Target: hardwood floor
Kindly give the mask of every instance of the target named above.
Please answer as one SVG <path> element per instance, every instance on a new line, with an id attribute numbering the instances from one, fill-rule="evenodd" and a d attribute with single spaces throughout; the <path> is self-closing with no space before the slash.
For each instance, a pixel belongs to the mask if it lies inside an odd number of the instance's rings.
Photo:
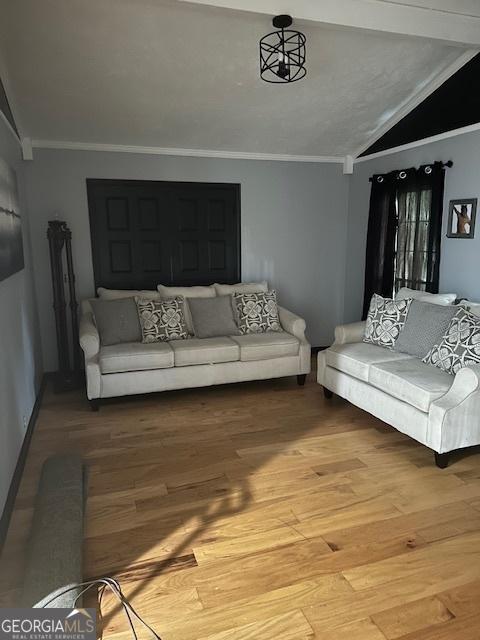
<path id="1" fill-rule="evenodd" d="M 432 452 L 340 399 L 326 400 L 311 374 L 305 387 L 298 387 L 295 378 L 114 400 L 92 414 L 81 392 L 58 396 L 46 391 L 2 560 L 0 605 L 15 602 L 21 582 L 22 565 L 38 477 L 43 460 L 56 451 L 81 451 L 90 467 L 85 539 L 85 578 L 107 575 L 116 576 L 139 613 L 167 640 L 415 640 L 479 640 L 480 629 L 480 454 L 457 455 L 445 471 L 435 467 Z M 104 597 L 104 637 L 121 640 L 130 637 L 125 620 L 110 596 Z"/>

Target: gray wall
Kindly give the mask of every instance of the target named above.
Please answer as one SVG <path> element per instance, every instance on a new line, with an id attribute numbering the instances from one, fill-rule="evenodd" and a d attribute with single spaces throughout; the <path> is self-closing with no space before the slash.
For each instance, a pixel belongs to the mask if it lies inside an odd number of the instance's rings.
<path id="1" fill-rule="evenodd" d="M 35 401 L 41 374 L 40 344 L 33 282 L 27 209 L 24 196 L 22 165 L 20 157 L 20 148 L 0 118 L 0 157 L 16 170 L 20 191 L 20 199 L 25 260 L 25 268 L 0 282 L 0 514 L 3 509 L 14 470 L 25 434 L 25 428 L 29 420 Z"/>
<path id="2" fill-rule="evenodd" d="M 32 211 L 31 218 L 34 260 L 45 366 L 46 370 L 53 370 L 56 366 L 54 319 L 51 306 L 51 291 L 48 250 L 45 235 L 48 220 L 57 215 L 68 222 L 73 234 L 73 250 L 79 298 L 92 296 L 94 292 L 86 187 L 85 178 L 110 178 L 241 183 L 242 221 L 242 268 L 244 280 L 266 279 L 278 290 L 280 302 L 306 318 L 310 340 L 316 345 L 325 345 L 332 341 L 334 326 L 343 318 L 343 296 L 348 195 L 348 178 L 342 175 L 342 166 L 337 164 L 292 163 L 248 160 L 232 160 L 77 151 L 35 150 L 34 162 L 26 163 L 28 196 Z"/>
<path id="3" fill-rule="evenodd" d="M 476 197 L 480 199 L 480 130 L 426 145 L 356 164 L 354 174 L 351 178 L 349 203 L 345 295 L 345 321 L 358 320 L 361 314 L 363 300 L 365 253 L 370 191 L 369 177 L 373 174 L 425 164 L 438 160 L 454 160 L 454 166 L 446 170 L 443 230 L 441 253 L 440 290 L 446 292 L 455 292 L 460 297 L 466 297 L 472 300 L 480 300 L 480 209 L 477 213 L 478 219 L 475 239 L 471 240 L 446 238 L 448 204 L 451 199 Z"/>

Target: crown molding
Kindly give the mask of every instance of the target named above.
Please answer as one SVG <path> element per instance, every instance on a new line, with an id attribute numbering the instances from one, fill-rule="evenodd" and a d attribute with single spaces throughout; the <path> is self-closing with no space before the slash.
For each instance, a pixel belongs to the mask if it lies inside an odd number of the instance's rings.
<path id="1" fill-rule="evenodd" d="M 480 130 L 480 123 L 475 123 L 477 124 L 470 125 L 416 141 L 388 149 L 355 159 L 354 164 L 365 162 L 379 158 L 433 143 Z"/>
<path id="2" fill-rule="evenodd" d="M 474 57 L 478 53 L 478 49 L 469 49 L 461 54 L 453 63 L 437 75 L 410 99 L 400 105 L 393 115 L 377 128 L 370 138 L 358 148 L 352 155 L 356 158 L 376 142 L 395 125 L 418 106 L 436 90 Z"/>
<path id="3" fill-rule="evenodd" d="M 319 163 L 334 163 L 343 164 L 344 156 L 315 156 L 246 152 L 203 149 L 168 148 L 143 146 L 111 144 L 67 141 L 32 139 L 32 148 L 44 149 L 111 152 L 158 155 L 197 157 L 248 160 Z"/>

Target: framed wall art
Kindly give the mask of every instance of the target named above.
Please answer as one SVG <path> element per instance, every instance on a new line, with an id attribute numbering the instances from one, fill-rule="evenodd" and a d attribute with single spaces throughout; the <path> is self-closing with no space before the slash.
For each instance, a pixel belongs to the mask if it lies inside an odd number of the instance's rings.
<path id="1" fill-rule="evenodd" d="M 447 237 L 452 238 L 474 239 L 477 202 L 476 198 L 450 200 L 447 233 Z"/>

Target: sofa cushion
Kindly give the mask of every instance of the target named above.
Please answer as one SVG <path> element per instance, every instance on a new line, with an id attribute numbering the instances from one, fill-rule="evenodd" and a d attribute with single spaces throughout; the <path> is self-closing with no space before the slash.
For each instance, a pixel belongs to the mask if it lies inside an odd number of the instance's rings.
<path id="1" fill-rule="evenodd" d="M 189 300 L 189 304 L 195 335 L 198 338 L 223 337 L 231 335 L 239 335 L 240 333 L 235 321 L 231 296 L 224 295 L 213 298 L 198 298 Z"/>
<path id="2" fill-rule="evenodd" d="M 169 286 L 158 284 L 157 289 L 162 298 L 168 298 L 181 296 L 185 298 L 204 298 L 215 297 L 216 295 L 215 287 L 213 285 L 205 286 Z"/>
<path id="3" fill-rule="evenodd" d="M 432 402 L 441 397 L 450 389 L 453 379 L 450 375 L 424 363 L 415 357 L 401 360 L 387 362 L 379 364 L 372 364 L 369 373 L 369 383 L 378 389 L 427 413 Z"/>
<path id="4" fill-rule="evenodd" d="M 109 289 L 102 287 L 97 287 L 97 293 L 100 299 L 107 300 L 115 300 L 119 299 L 139 297 L 151 299 L 160 299 L 160 292 L 153 290 L 121 290 Z"/>
<path id="5" fill-rule="evenodd" d="M 175 366 L 184 366 L 206 364 L 213 364 L 236 361 L 239 361 L 239 347 L 233 340 L 227 337 L 215 337 L 202 339 L 192 338 L 182 341 L 174 341 L 170 343 L 174 356 Z"/>
<path id="6" fill-rule="evenodd" d="M 134 343 L 125 343 L 112 346 L 105 346 L 100 349 L 99 360 L 100 367 L 102 374 L 149 370 L 174 367 L 174 355 L 169 342 L 146 343 L 136 342 Z"/>
<path id="7" fill-rule="evenodd" d="M 216 283 L 213 285 L 216 291 L 217 296 L 233 295 L 235 293 L 266 293 L 268 290 L 268 285 L 267 281 L 260 281 L 262 282 L 242 283 L 238 283 L 230 285 Z"/>
<path id="8" fill-rule="evenodd" d="M 327 365 L 361 380 L 368 381 L 369 368 L 372 364 L 390 361 L 396 361 L 406 359 L 411 357 L 405 354 L 397 353 L 375 345 L 362 342 L 352 343 L 334 345 L 326 350 L 326 361 Z"/>
<path id="9" fill-rule="evenodd" d="M 424 302 L 417 300 L 413 300 L 411 304 L 405 324 L 394 346 L 395 351 L 405 353 L 423 359 L 435 345 L 441 341 L 453 317 L 457 311 L 457 307 L 450 305 L 441 305 Z"/>
<path id="10" fill-rule="evenodd" d="M 275 358 L 298 355 L 299 351 L 299 340 L 292 335 L 283 331 L 278 332 L 270 332 L 258 334 L 250 334 L 239 336 L 232 336 L 232 340 L 240 347 L 240 361 L 254 361 Z"/>

